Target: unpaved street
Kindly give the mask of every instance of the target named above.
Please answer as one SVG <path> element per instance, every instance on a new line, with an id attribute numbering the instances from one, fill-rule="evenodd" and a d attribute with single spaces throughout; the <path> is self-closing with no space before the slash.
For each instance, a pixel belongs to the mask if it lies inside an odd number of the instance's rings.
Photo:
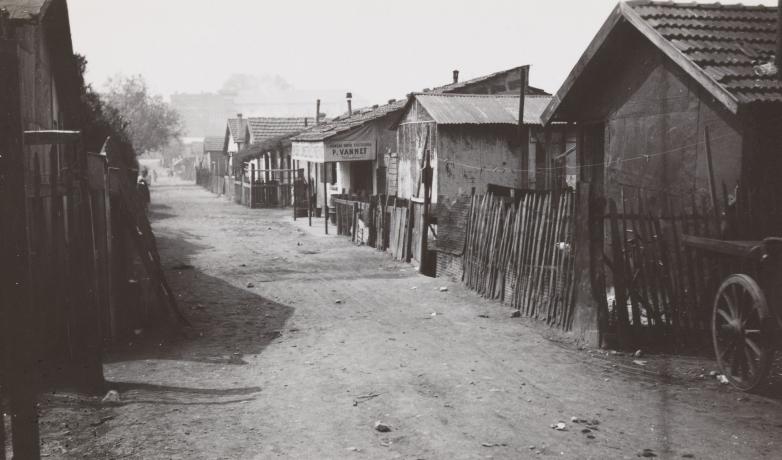
<path id="1" fill-rule="evenodd" d="M 354 246 L 347 238 L 323 234 L 322 219 L 308 229 L 306 219 L 293 222 L 290 210 L 251 210 L 226 201 L 196 186 L 166 177 L 153 187 L 153 223 L 169 279 L 194 327 L 185 338 L 164 340 L 144 332 L 127 351 L 111 354 L 105 367 L 106 377 L 122 396 L 119 406 L 100 405 L 100 399 L 50 394 L 43 403 L 44 452 L 51 457 L 216 459 L 283 458 L 325 459 L 622 458 L 775 458 L 782 449 L 782 412 L 777 398 L 739 394 L 707 376 L 714 365 L 707 360 L 650 356 L 646 365 L 633 364 L 633 357 L 578 349 L 547 338 L 547 329 L 510 316 L 508 308 L 484 300 L 454 283 L 419 276 L 414 269 L 370 248 Z M 693 369 L 665 380 L 659 370 L 672 366 Z M 390 433 L 374 430 L 377 420 L 390 426 Z M 564 431 L 550 427 L 564 421 Z"/>

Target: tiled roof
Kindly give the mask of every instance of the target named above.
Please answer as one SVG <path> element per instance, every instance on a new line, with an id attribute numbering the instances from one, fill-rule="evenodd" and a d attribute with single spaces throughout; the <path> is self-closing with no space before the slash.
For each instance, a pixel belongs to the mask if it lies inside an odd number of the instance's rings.
<path id="1" fill-rule="evenodd" d="M 228 129 L 235 142 L 244 142 L 246 129 L 247 129 L 247 118 L 232 118 L 228 120 Z"/>
<path id="2" fill-rule="evenodd" d="M 11 20 L 31 20 L 44 13 L 51 0 L 0 0 L 0 9 L 6 9 L 8 12 Z"/>
<path id="3" fill-rule="evenodd" d="M 447 94 L 437 94 L 426 93 L 414 95 L 415 97 L 437 124 L 518 124 L 519 104 L 520 100 L 519 96 L 479 95 Z M 525 99 L 524 114 L 524 124 L 541 125 L 541 115 L 551 99 L 551 96 L 526 95 Z"/>
<path id="4" fill-rule="evenodd" d="M 345 114 L 311 128 L 293 137 L 291 141 L 320 141 L 350 130 L 366 123 L 397 112 L 405 106 L 407 100 L 400 100 L 391 103 L 375 107 L 363 108 L 354 110 L 352 116 Z"/>
<path id="5" fill-rule="evenodd" d="M 259 143 L 265 140 L 292 135 L 300 132 L 306 129 L 313 121 L 313 119 L 304 117 L 296 118 L 253 117 L 252 117 L 247 119 L 248 120 L 252 143 Z"/>
<path id="6" fill-rule="evenodd" d="M 433 93 L 458 93 L 468 87 L 474 85 L 484 82 L 498 76 L 513 73 L 519 73 L 523 66 L 519 66 L 507 70 L 495 72 L 484 76 L 445 85 L 435 88 L 430 91 Z M 548 93 L 541 89 L 532 86 L 528 86 L 527 94 L 534 94 L 547 95 Z"/>
<path id="7" fill-rule="evenodd" d="M 673 46 L 731 94 L 741 104 L 770 101 L 782 103 L 782 80 L 772 75 L 760 76 L 758 66 L 774 60 L 777 25 L 777 7 L 711 4 L 634 1 L 627 4 L 650 26 Z"/>
<path id="8" fill-rule="evenodd" d="M 225 137 L 206 137 L 204 141 L 204 152 L 222 152 L 224 147 Z"/>

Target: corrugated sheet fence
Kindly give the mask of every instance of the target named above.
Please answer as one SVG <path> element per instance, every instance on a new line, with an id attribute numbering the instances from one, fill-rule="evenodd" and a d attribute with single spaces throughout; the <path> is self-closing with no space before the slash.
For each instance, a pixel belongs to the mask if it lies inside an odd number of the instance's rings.
<path id="1" fill-rule="evenodd" d="M 462 258 L 464 284 L 485 297 L 500 300 L 520 311 L 523 316 L 535 318 L 562 329 L 569 330 L 572 324 L 573 298 L 573 238 L 574 194 L 568 190 L 560 193 L 528 191 L 515 200 L 492 195 L 474 196 L 471 203 Z"/>

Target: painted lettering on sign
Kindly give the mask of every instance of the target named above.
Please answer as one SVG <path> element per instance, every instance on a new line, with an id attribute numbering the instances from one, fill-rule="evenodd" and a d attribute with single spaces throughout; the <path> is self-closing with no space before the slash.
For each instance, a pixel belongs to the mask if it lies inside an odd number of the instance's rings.
<path id="1" fill-rule="evenodd" d="M 374 141 L 338 141 L 340 142 L 326 143 L 326 161 L 351 161 L 374 160 L 376 156 Z"/>

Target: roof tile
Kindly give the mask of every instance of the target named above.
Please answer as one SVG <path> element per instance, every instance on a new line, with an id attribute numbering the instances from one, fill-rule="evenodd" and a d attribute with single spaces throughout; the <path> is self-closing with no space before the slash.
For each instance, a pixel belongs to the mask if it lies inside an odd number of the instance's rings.
<path id="1" fill-rule="evenodd" d="M 754 68 L 773 59 L 777 25 L 777 7 L 735 5 L 661 2 L 651 1 L 636 1 L 628 3 L 643 19 L 674 46 L 732 94 L 741 103 L 765 102 L 782 100 L 782 84 L 775 76 L 757 76 Z"/>

